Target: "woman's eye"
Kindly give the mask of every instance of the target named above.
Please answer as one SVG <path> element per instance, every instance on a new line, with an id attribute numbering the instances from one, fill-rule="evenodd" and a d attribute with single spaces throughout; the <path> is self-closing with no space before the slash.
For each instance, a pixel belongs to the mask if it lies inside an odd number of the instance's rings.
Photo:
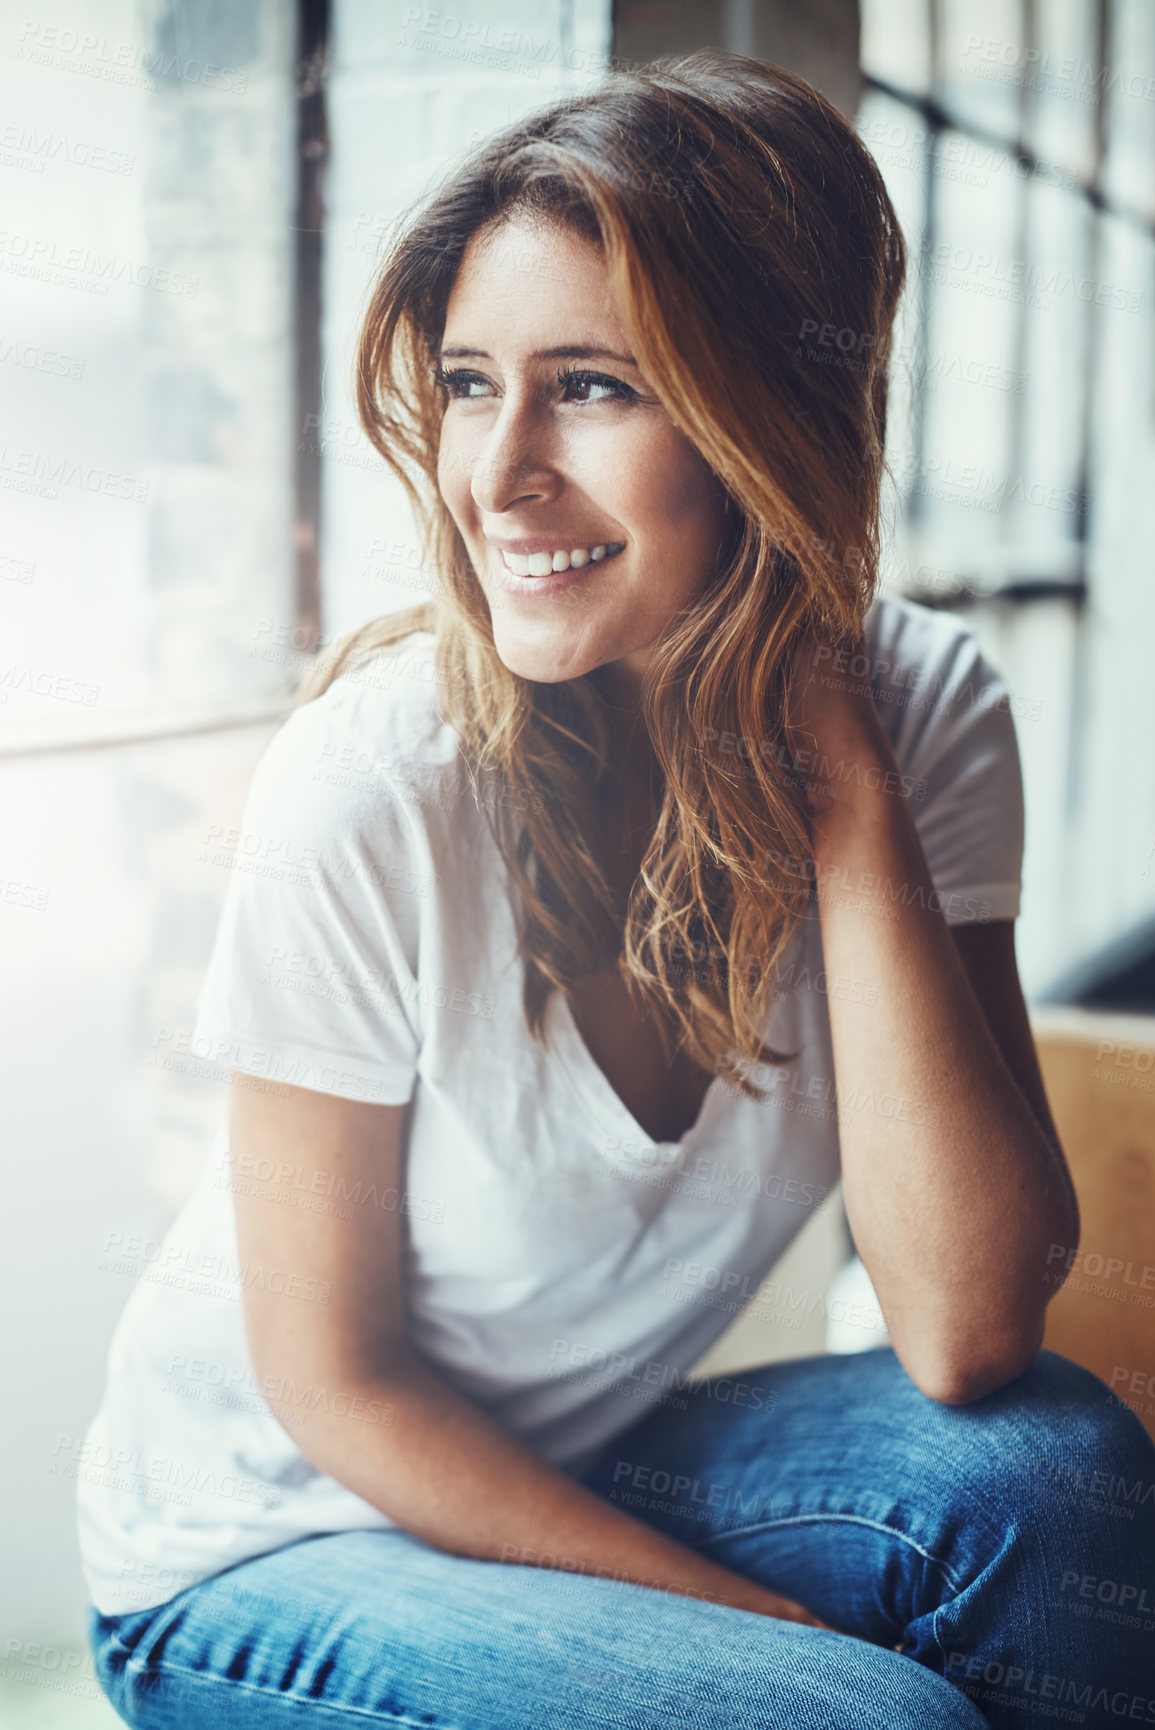
<path id="1" fill-rule="evenodd" d="M 447 369 L 438 365 L 434 370 L 435 381 L 443 388 L 451 399 L 468 399 L 470 395 L 469 386 L 473 383 L 484 385 L 488 382 L 480 375 L 467 369 L 453 368 Z"/>
<path id="2" fill-rule="evenodd" d="M 555 375 L 563 393 L 563 400 L 578 404 L 609 400 L 628 401 L 636 398 L 637 392 L 620 380 L 590 371 L 561 367 Z M 489 381 L 478 373 L 467 369 L 436 366 L 434 370 L 435 380 L 450 400 L 477 400 L 482 393 L 491 388 Z"/>
<path id="3" fill-rule="evenodd" d="M 605 391 L 608 395 L 592 398 L 588 396 L 581 400 L 590 401 L 619 400 L 624 401 L 633 399 L 637 393 L 621 381 L 610 376 L 564 367 L 558 369 L 557 378 L 563 389 L 570 385 L 582 390 L 596 389 Z"/>

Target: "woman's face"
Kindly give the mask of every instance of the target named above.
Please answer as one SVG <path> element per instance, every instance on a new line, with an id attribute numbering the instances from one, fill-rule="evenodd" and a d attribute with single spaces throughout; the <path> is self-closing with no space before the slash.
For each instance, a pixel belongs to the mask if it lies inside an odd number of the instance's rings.
<path id="1" fill-rule="evenodd" d="M 725 532 L 724 491 L 705 461 L 673 423 L 629 354 L 599 249 L 562 227 L 508 220 L 473 237 L 463 257 L 447 308 L 440 364 L 450 375 L 438 460 L 438 483 L 489 602 L 497 650 L 509 670 L 534 681 L 557 683 L 611 664 L 614 686 L 627 700 L 636 695 L 648 647 L 700 588 L 713 566 Z M 521 576 L 511 572 L 502 553 L 512 553 Z M 567 574 L 564 555 L 577 552 Z M 552 575 L 540 575 L 548 555 Z"/>

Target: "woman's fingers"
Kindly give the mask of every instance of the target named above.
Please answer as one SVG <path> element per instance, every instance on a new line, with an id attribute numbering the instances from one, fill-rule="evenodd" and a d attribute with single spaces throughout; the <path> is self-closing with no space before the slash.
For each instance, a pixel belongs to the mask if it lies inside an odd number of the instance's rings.
<path id="1" fill-rule="evenodd" d="M 780 1619 L 790 1621 L 855 1638 L 863 1638 L 828 1624 L 803 1605 L 793 1600 L 771 1593 L 765 1593 L 764 1598 L 765 1608 L 759 1606 L 760 1613 Z"/>

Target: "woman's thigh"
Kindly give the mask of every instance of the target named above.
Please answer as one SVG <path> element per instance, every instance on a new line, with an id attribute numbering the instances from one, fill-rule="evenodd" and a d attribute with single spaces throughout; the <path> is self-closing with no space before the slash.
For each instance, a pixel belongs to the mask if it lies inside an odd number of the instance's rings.
<path id="1" fill-rule="evenodd" d="M 627 1584 L 538 1566 L 472 1560 L 437 1551 L 400 1529 L 321 1535 L 246 1562 L 181 1594 L 159 1610 L 104 1621 L 92 1614 L 92 1638 L 98 1674 L 120 1716 L 142 1730 L 262 1730 L 298 1721 L 317 1724 L 436 1726 L 441 1730 L 577 1730 L 583 1726 L 670 1730 L 979 1730 L 985 1721 L 956 1688 L 895 1652 L 844 1636 Z"/>
<path id="2" fill-rule="evenodd" d="M 1041 1351 L 1027 1373 L 986 1399 L 950 1407 L 924 1397 L 887 1349 L 771 1365 L 697 1384 L 608 1445 L 583 1480 L 618 1506 L 766 1586 L 798 1599 L 835 1628 L 891 1646 L 966 1690 L 997 1727 L 1035 1723 L 1048 1700 L 1072 1706 L 1087 1726 L 1116 1720 L 1122 1707 L 1135 1719 L 1155 1723 L 1155 1443 L 1098 1378 L 1051 1351 Z"/>

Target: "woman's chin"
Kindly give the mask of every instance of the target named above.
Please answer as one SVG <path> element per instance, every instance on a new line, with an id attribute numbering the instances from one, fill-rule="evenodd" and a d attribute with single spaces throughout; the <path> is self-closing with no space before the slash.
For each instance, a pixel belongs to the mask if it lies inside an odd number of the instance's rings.
<path id="1" fill-rule="evenodd" d="M 500 658 L 509 671 L 519 677 L 535 682 L 551 684 L 578 678 L 589 672 L 599 663 L 594 656 L 576 654 L 573 645 L 564 641 L 552 642 L 546 640 L 528 641 L 519 633 L 512 637 L 499 629 L 495 631 L 495 647 Z"/>

